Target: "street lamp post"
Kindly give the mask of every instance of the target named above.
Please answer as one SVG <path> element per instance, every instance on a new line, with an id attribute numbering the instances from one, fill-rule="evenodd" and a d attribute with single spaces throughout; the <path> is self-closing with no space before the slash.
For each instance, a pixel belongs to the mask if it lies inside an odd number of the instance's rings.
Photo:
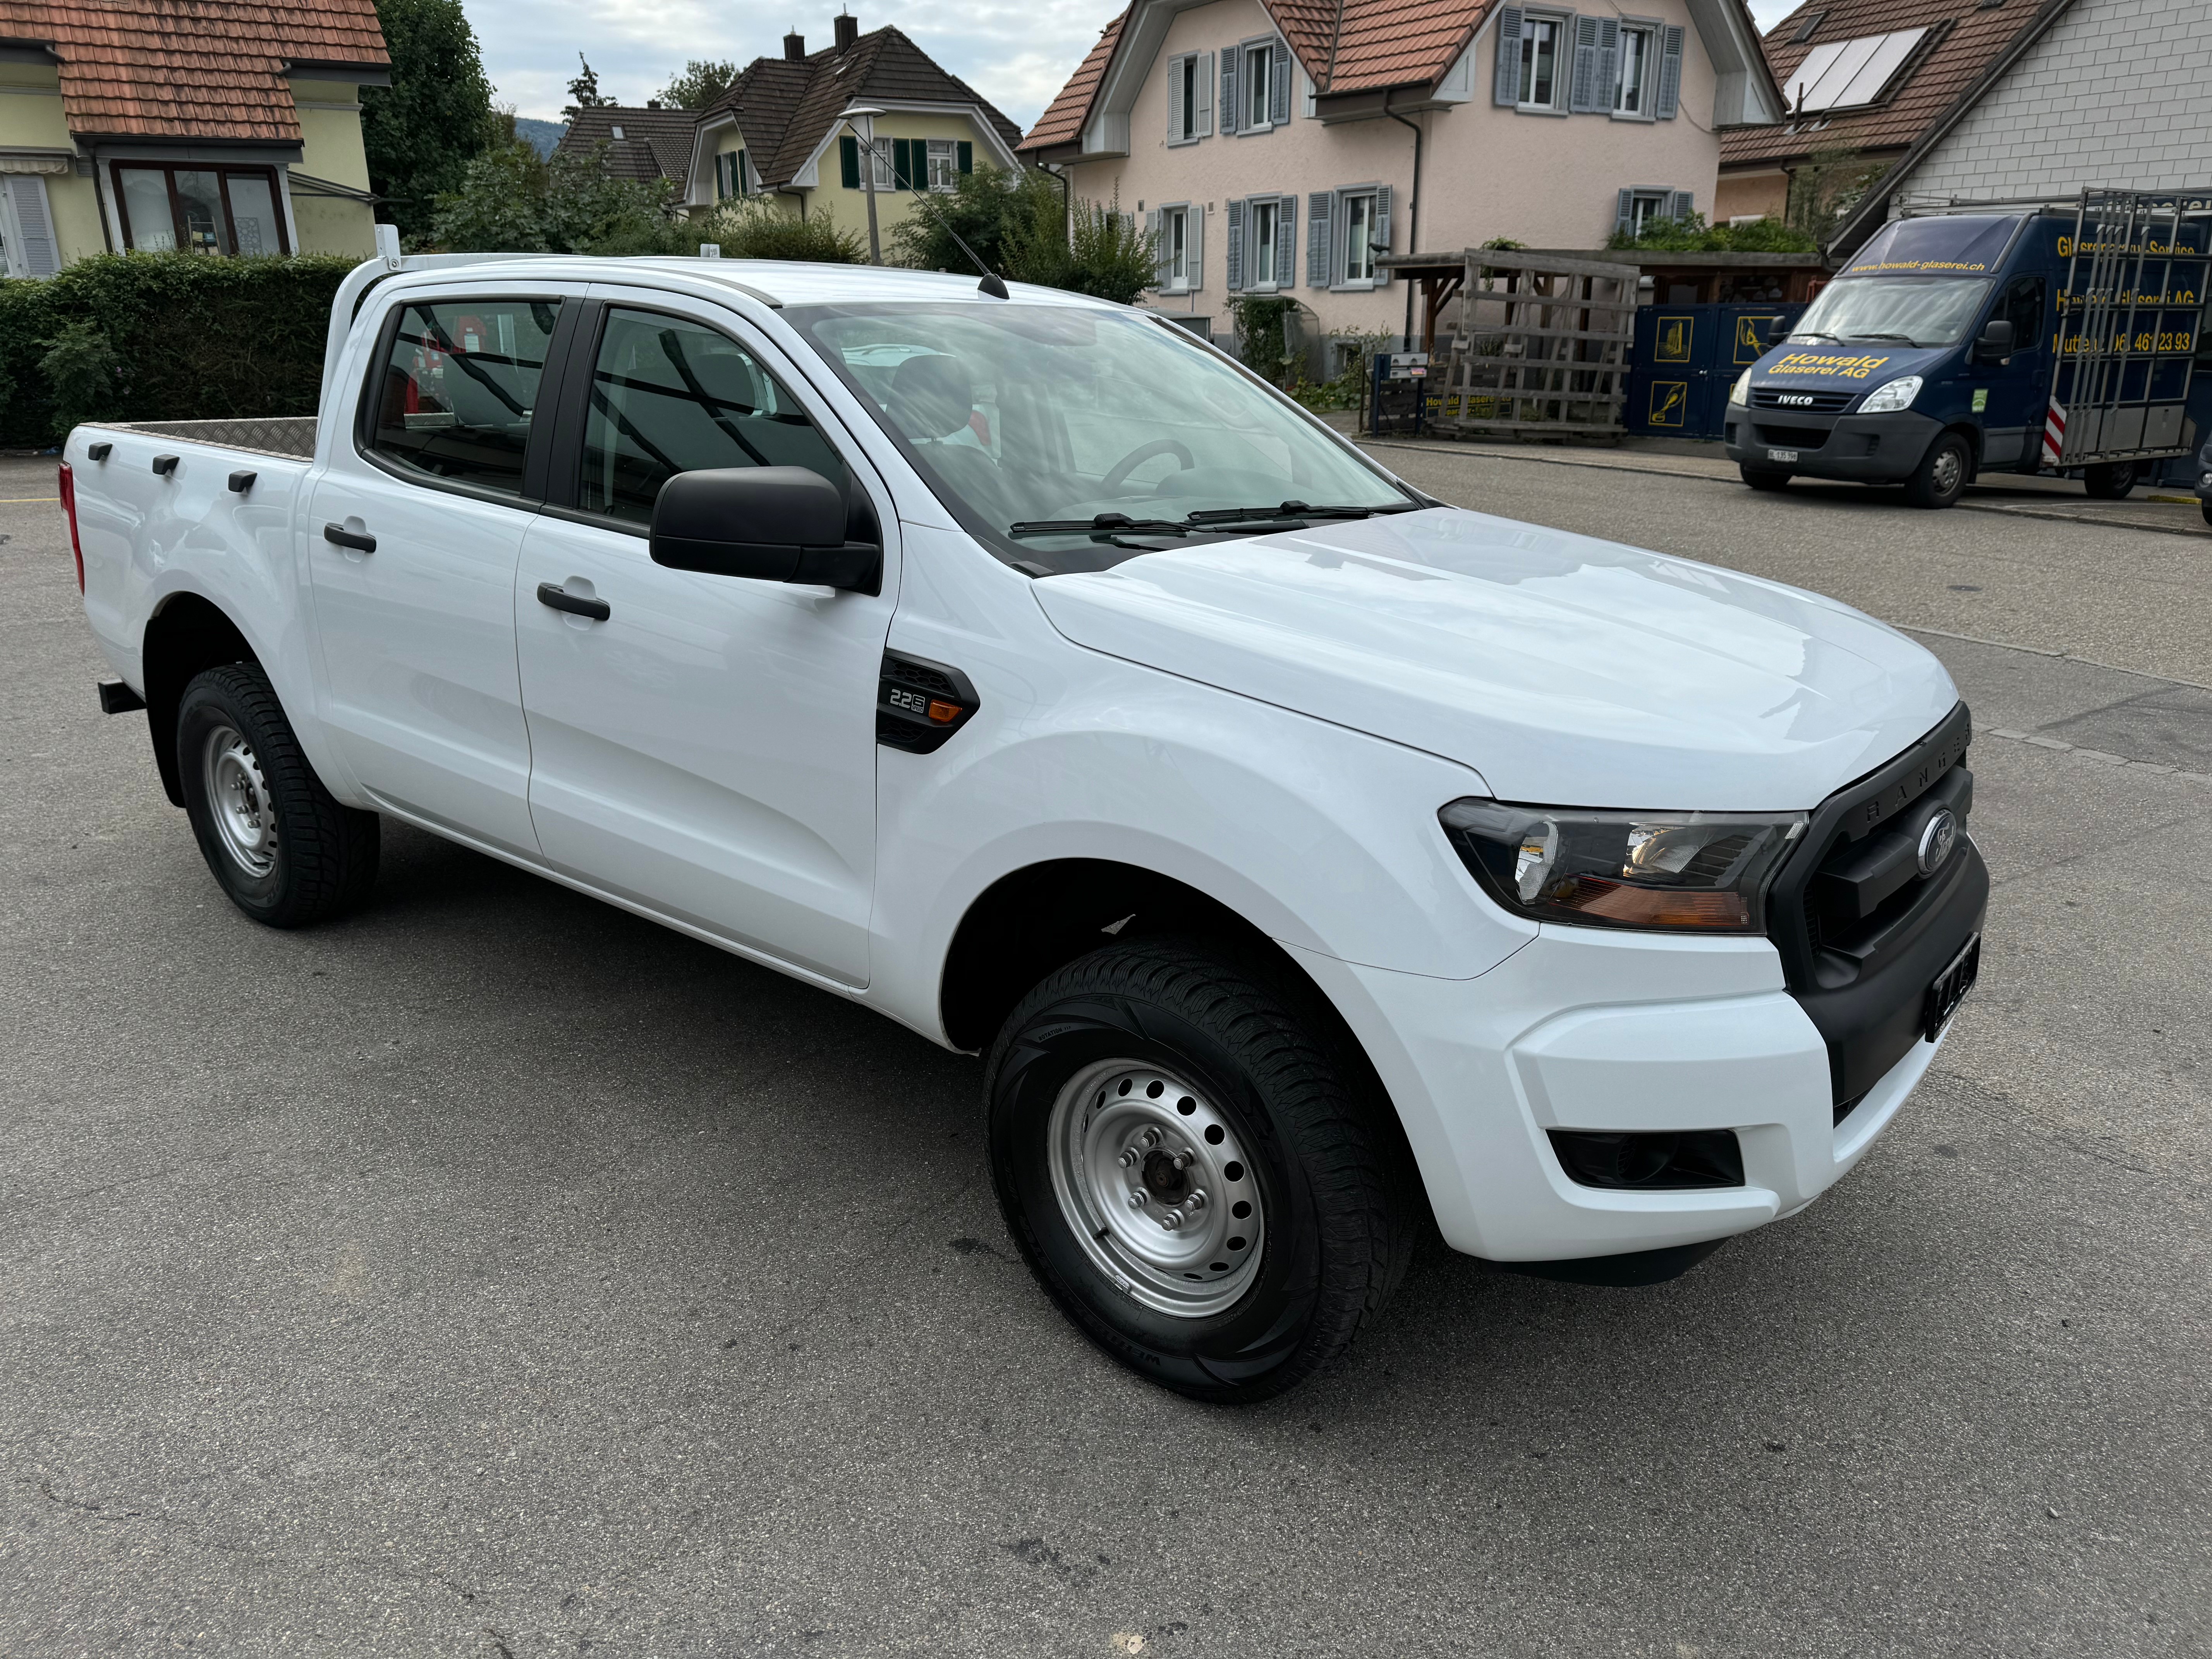
<path id="1" fill-rule="evenodd" d="M 840 118 L 854 134 L 862 155 L 861 175 L 866 205 L 871 263 L 878 266 L 883 264 L 874 184 L 873 118 L 886 112 L 873 106 L 855 106 L 843 111 Z"/>

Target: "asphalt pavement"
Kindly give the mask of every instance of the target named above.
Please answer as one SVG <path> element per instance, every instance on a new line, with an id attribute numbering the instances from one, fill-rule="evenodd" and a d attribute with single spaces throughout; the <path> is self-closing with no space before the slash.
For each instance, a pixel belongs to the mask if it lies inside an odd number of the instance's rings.
<path id="1" fill-rule="evenodd" d="M 1921 1091 L 1856 1173 L 1802 1215 L 1731 1244 L 1673 1285 L 1626 1291 L 1534 1281 L 1433 1248 L 1346 1360 L 1291 1397 L 1243 1412 L 1197 1407 L 1121 1372 L 1065 1325 L 1015 1259 L 989 1194 L 976 1066 L 852 1006 L 429 836 L 389 824 L 374 902 L 344 923 L 293 934 L 258 928 L 222 899 L 155 776 L 142 716 L 104 717 L 48 463 L 0 463 L 0 1654 L 782 1655 L 2201 1655 L 2212 1650 L 2212 1122 L 2206 1079 L 2212 879 L 2212 547 L 2157 531 L 1972 510 L 1918 514 L 1879 493 L 1801 485 L 1773 497 L 1690 470 L 1632 471 L 1540 455 L 1389 451 L 1389 463 L 1450 501 L 1804 582 L 1922 633 L 1977 710 L 1975 830 L 1996 878 L 1982 980 Z"/>

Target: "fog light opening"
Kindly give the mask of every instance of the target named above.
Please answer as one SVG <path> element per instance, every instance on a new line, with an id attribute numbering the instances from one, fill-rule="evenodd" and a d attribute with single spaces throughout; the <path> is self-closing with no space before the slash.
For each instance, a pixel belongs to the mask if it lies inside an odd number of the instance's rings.
<path id="1" fill-rule="evenodd" d="M 1548 1136 L 1567 1176 L 1579 1184 L 1607 1189 L 1657 1190 L 1738 1187 L 1745 1184 L 1741 1146 L 1734 1130 L 1648 1133 L 1551 1130 Z"/>

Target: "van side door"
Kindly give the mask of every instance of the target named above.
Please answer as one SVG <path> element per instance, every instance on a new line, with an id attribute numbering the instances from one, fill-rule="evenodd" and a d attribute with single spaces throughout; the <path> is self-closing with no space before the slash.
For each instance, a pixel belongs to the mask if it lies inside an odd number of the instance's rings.
<path id="1" fill-rule="evenodd" d="M 2047 400 L 2053 328 L 2048 310 L 2049 283 L 2041 273 L 2026 271 L 2006 279 L 1990 313 L 1990 319 L 2011 321 L 2015 347 L 2008 361 L 1969 364 L 1971 380 L 1984 433 L 1983 466 L 1989 470 L 2025 468 L 2031 471 L 2039 454 Z"/>

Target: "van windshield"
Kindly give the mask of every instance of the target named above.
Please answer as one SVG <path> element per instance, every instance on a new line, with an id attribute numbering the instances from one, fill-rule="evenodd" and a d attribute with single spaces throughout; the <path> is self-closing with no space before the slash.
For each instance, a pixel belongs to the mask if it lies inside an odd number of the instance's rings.
<path id="1" fill-rule="evenodd" d="M 1881 340 L 1920 347 L 1942 347 L 1961 338 L 1992 286 L 1988 279 L 1956 277 L 1917 278 L 1886 276 L 1836 281 L 1822 290 L 1789 334 L 1790 342 Z"/>
<path id="2" fill-rule="evenodd" d="M 968 530 L 1001 558 L 1037 574 L 1103 568 L 1140 552 L 1290 528 L 1315 520 L 1409 511 L 1423 504 L 1340 440 L 1177 328 L 1143 315 L 1012 301 L 985 306 L 969 301 L 788 307 L 782 313 L 879 416 L 886 429 Z"/>

